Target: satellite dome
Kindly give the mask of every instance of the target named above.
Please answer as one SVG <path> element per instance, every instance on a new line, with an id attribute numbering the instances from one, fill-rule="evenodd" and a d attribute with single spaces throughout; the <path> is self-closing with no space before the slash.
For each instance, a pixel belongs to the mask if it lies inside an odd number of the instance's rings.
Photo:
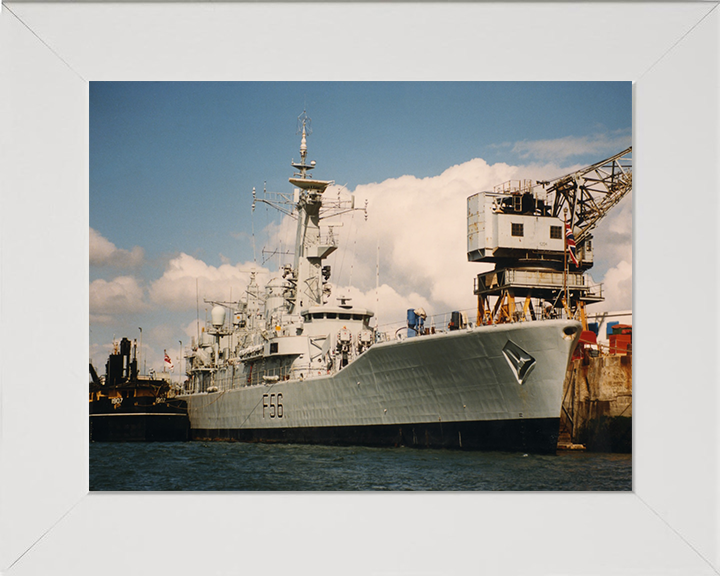
<path id="1" fill-rule="evenodd" d="M 213 308 L 211 312 L 211 318 L 212 324 L 215 328 L 219 328 L 224 324 L 226 312 L 224 307 L 218 305 Z"/>

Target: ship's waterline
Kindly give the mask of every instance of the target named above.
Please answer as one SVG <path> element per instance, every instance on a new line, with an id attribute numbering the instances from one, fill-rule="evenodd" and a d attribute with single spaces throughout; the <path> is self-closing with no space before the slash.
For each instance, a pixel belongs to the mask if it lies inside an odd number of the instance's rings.
<path id="1" fill-rule="evenodd" d="M 374 345 L 355 361 L 335 374 L 301 380 L 269 382 L 264 385 L 246 386 L 246 376 L 230 368 L 218 372 L 218 380 L 228 382 L 231 387 L 215 392 L 182 396 L 188 403 L 192 437 L 196 439 L 231 439 L 253 441 L 464 448 L 469 449 L 497 449 L 551 452 L 555 450 L 564 373 L 580 332 L 580 323 L 563 320 L 550 320 L 536 323 L 489 326 Z"/>

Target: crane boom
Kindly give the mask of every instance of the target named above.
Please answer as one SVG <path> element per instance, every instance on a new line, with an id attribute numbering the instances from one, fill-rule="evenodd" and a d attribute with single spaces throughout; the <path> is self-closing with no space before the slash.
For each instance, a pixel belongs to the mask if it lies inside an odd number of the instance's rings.
<path id="1" fill-rule="evenodd" d="M 562 219 L 562 209 L 567 206 L 569 213 L 569 222 L 575 233 L 576 242 L 582 242 L 612 207 L 632 190 L 632 146 L 602 161 L 544 184 L 549 197 L 554 194 L 552 202 L 552 215 Z"/>

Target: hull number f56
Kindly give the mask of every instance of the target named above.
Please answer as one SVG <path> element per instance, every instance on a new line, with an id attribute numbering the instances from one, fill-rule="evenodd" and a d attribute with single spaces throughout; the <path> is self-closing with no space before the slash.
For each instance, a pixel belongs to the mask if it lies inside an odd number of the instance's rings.
<path id="1" fill-rule="evenodd" d="M 283 416 L 282 393 L 276 394 L 263 394 L 262 401 L 263 399 L 263 418 L 265 418 L 267 414 L 271 418 L 282 418 Z"/>

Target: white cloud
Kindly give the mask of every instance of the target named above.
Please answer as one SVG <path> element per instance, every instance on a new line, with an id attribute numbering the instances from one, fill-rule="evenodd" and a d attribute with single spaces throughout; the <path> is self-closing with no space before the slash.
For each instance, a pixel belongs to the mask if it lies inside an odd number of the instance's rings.
<path id="1" fill-rule="evenodd" d="M 141 265 L 144 259 L 144 252 L 142 248 L 136 246 L 130 251 L 118 248 L 94 229 L 90 227 L 89 246 L 89 261 L 91 266 L 112 266 L 122 268 L 128 268 L 137 267 Z"/>
<path id="2" fill-rule="evenodd" d="M 527 166 L 489 165 L 481 158 L 451 167 L 436 177 L 422 178 L 404 176 L 379 183 L 358 186 L 354 193 L 358 207 L 368 200 L 368 222 L 364 221 L 361 213 L 342 216 L 344 226 L 335 230 L 340 238 L 340 247 L 328 262 L 332 267 L 331 283 L 338 286 L 354 286 L 350 293 L 356 306 L 361 304 L 379 313 L 381 323 L 404 319 L 408 308 L 422 307 L 431 315 L 475 308 L 477 303 L 473 290 L 474 277 L 492 266 L 468 262 L 466 254 L 466 229 L 467 197 L 479 191 L 488 190 L 510 179 L 551 179 L 570 172 L 578 168 L 562 168 L 555 164 L 535 164 Z M 286 219 L 272 230 L 271 245 L 276 245 L 280 238 L 287 238 L 296 225 L 294 220 Z M 380 309 L 375 300 L 377 249 L 380 245 Z M 346 289 L 336 289 L 330 303 L 335 303 L 335 298 Z M 325 193 L 329 196 L 337 194 L 334 188 Z"/>
<path id="3" fill-rule="evenodd" d="M 632 244 L 632 192 L 607 214 L 594 232 L 595 262 L 598 269 L 606 271 L 602 281 L 605 301 L 594 305 L 590 308 L 590 312 L 628 310 L 632 309 L 632 265 L 633 261 Z"/>
<path id="4" fill-rule="evenodd" d="M 580 168 L 538 163 L 521 166 L 502 164 L 489 165 L 480 158 L 449 168 L 438 176 L 426 178 L 404 176 L 358 187 L 354 192 L 357 207 L 368 201 L 368 222 L 359 211 L 323 223 L 344 224 L 335 230 L 341 246 L 326 263 L 332 265 L 331 283 L 336 286 L 329 302 L 335 305 L 338 295 L 351 296 L 353 305 L 374 310 L 383 331 L 393 332 L 404 323 L 407 309 L 423 307 L 429 315 L 437 315 L 436 327 L 444 322 L 442 315 L 454 310 L 473 310 L 477 302 L 472 290 L 474 277 L 492 266 L 468 262 L 466 256 L 466 225 L 467 197 L 511 179 L 552 179 Z M 144 285 L 131 276 L 121 276 L 109 281 L 96 279 L 90 286 L 91 322 L 115 327 L 119 314 L 147 311 L 151 302 L 154 310 L 183 311 L 154 329 L 147 323 L 142 354 L 143 365 L 161 372 L 163 349 L 167 348 L 177 365 L 180 338 L 187 347 L 198 332 L 198 322 L 195 318 L 197 281 L 202 327 L 206 305 L 203 300 L 236 300 L 244 296 L 252 268 L 258 271 L 258 285 L 263 287 L 271 275 L 269 270 L 250 263 L 232 265 L 223 256 L 219 267 L 212 266 L 182 252 L 170 260 L 159 279 Z M 607 271 L 602 280 L 606 302 L 593 306 L 591 311 L 632 309 L 632 200 L 629 195 L 609 213 L 595 231 L 596 270 Z M 286 216 L 280 223 L 268 225 L 269 248 L 284 251 L 292 247 L 295 237 L 296 221 Z M 91 244 L 95 246 L 96 261 L 111 262 L 124 252 L 126 261 L 132 261 L 131 252 L 120 251 L 96 232 Z M 103 367 L 107 356 L 107 344 L 104 349 L 90 350 Z M 350 191 L 335 186 L 325 194 L 334 197 L 339 189 L 346 198 Z M 378 245 L 380 249 L 379 289 L 376 294 Z M 291 256 L 282 256 L 283 263 L 291 261 Z M 273 258 L 268 265 L 276 266 L 278 259 Z"/>
<path id="5" fill-rule="evenodd" d="M 591 312 L 632 310 L 632 265 L 628 262 L 623 260 L 607 272 L 603 280 L 603 294 L 606 300 L 601 304 L 597 304 L 597 309 L 593 308 Z"/>
<path id="6" fill-rule="evenodd" d="M 429 315 L 475 307 L 476 299 L 472 292 L 474 277 L 487 267 L 466 261 L 466 229 L 467 197 L 479 191 L 490 190 L 496 185 L 511 179 L 532 177 L 542 179 L 556 176 L 565 172 L 555 165 L 524 167 L 515 167 L 504 164 L 488 165 L 484 160 L 476 159 L 453 167 L 436 177 L 420 179 L 408 176 L 356 188 L 355 194 L 359 200 L 368 199 L 369 219 L 368 224 L 358 223 L 355 262 L 355 275 L 359 284 L 366 289 L 374 284 L 376 253 L 378 241 L 380 246 L 380 279 L 401 294 L 417 293 L 426 297 Z M 406 310 L 399 310 L 403 317 Z"/>
<path id="7" fill-rule="evenodd" d="M 98 279 L 91 283 L 89 289 L 89 302 L 91 318 L 94 314 L 96 319 L 101 322 L 106 321 L 108 317 L 116 314 L 135 313 L 145 310 L 147 306 L 143 298 L 143 290 L 136 279 L 130 276 L 119 276 L 110 281 Z"/>
<path id="8" fill-rule="evenodd" d="M 622 131 L 610 134 L 598 134 L 580 137 L 570 136 L 549 140 L 521 141 L 514 144 L 512 151 L 518 154 L 520 158 L 541 161 L 562 161 L 573 156 L 613 154 L 622 150 L 631 144 L 631 136 L 629 131 Z"/>
<path id="9" fill-rule="evenodd" d="M 89 350 L 90 361 L 93 365 L 98 375 L 101 376 L 105 373 L 105 366 L 108 357 L 112 350 L 112 343 L 96 343 L 90 345 Z"/>
<path id="10" fill-rule="evenodd" d="M 251 263 L 234 265 L 223 264 L 217 268 L 184 253 L 180 255 L 170 260 L 162 276 L 150 284 L 149 295 L 151 301 L 171 310 L 195 310 L 199 299 L 200 308 L 204 308 L 203 299 L 228 301 L 239 299 L 244 293 L 250 278 L 250 271 L 254 269 L 258 271 L 258 283 L 263 286 L 267 277 L 268 271 Z"/>
<path id="11" fill-rule="evenodd" d="M 368 309 L 374 312 L 375 318 L 379 323 L 380 330 L 393 332 L 398 327 L 405 324 L 406 312 L 409 309 L 423 308 L 427 310 L 431 306 L 427 298 L 415 292 L 404 295 L 399 294 L 394 288 L 386 284 L 382 284 L 376 289 L 371 289 L 364 292 L 354 287 L 337 287 L 333 292 L 333 297 L 342 296 L 351 298 L 351 304 L 355 307 Z"/>
<path id="12" fill-rule="evenodd" d="M 599 257 L 612 263 L 625 260 L 632 265 L 632 238 L 633 234 L 632 223 L 633 214 L 632 207 L 632 193 L 630 193 L 617 205 L 613 207 L 594 232 L 595 243 L 600 251 Z"/>
<path id="13" fill-rule="evenodd" d="M 179 349 L 179 343 L 175 337 L 178 328 L 175 326 L 164 324 L 159 324 L 152 327 L 148 332 L 147 336 L 148 338 L 147 342 L 158 342 L 168 344 L 172 344 L 176 343 Z"/>
<path id="14" fill-rule="evenodd" d="M 188 337 L 188 344 L 192 338 L 197 338 L 201 331 L 204 326 L 204 322 L 198 319 L 194 319 L 182 329 L 184 334 Z"/>

